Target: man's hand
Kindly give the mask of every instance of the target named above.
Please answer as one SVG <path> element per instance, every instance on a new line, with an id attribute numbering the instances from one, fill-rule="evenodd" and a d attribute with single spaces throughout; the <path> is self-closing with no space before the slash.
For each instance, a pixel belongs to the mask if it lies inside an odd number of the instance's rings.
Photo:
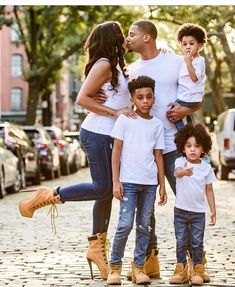
<path id="1" fill-rule="evenodd" d="M 183 118 L 189 114 L 185 112 L 185 107 L 181 106 L 179 103 L 175 102 L 171 102 L 166 106 L 170 106 L 172 107 L 171 109 L 167 111 L 166 115 L 169 121 L 171 122 L 175 122 L 182 119 Z"/>
<path id="2" fill-rule="evenodd" d="M 108 98 L 105 94 L 103 90 L 101 88 L 100 90 L 96 92 L 96 94 L 93 98 L 95 101 L 102 104 L 105 103 Z"/>
<path id="3" fill-rule="evenodd" d="M 117 182 L 113 182 L 113 195 L 116 199 L 121 200 L 123 199 L 123 192 L 124 192 L 122 184 L 120 181 L 115 181 Z"/>

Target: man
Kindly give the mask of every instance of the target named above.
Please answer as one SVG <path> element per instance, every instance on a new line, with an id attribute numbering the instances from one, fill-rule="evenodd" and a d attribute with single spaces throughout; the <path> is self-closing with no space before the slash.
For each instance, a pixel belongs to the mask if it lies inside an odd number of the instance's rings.
<path id="1" fill-rule="evenodd" d="M 174 142 L 175 134 L 177 131 L 176 127 L 174 123 L 199 109 L 202 105 L 201 103 L 191 107 L 182 106 L 175 102 L 177 93 L 178 80 L 180 69 L 183 63 L 183 57 L 178 56 L 173 53 L 168 52 L 164 53 L 159 50 L 156 45 L 157 33 L 157 29 L 154 23 L 146 20 L 134 22 L 130 27 L 127 39 L 127 47 L 130 52 L 134 52 L 140 55 L 139 59 L 129 66 L 129 73 L 130 79 L 140 76 L 148 76 L 155 80 L 156 86 L 155 92 L 156 104 L 152 107 L 151 115 L 155 116 L 163 121 L 165 136 L 165 149 L 163 151 L 165 174 L 168 181 L 175 195 L 176 192 L 175 187 L 174 165 L 175 159 L 179 156 Z M 151 218 L 151 232 L 148 250 L 146 256 L 145 267 L 145 271 L 148 276 L 156 278 L 160 278 L 160 273 L 159 264 L 157 256 L 158 252 L 157 247 L 157 237 L 155 234 L 155 219 L 154 214 Z M 205 273 L 205 282 L 209 282 L 209 275 Z M 130 278 L 132 274 L 128 273 L 126 277 Z"/>

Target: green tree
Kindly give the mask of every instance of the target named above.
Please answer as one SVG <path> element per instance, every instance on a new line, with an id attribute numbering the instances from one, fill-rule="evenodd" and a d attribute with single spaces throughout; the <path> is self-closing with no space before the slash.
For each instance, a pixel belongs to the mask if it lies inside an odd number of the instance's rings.
<path id="1" fill-rule="evenodd" d="M 9 14 L 4 16 L 4 10 L 0 9 L 0 24 L 5 24 L 16 23 L 19 28 L 20 37 L 26 53 L 29 67 L 24 73 L 24 79 L 29 83 L 29 91 L 27 105 L 27 124 L 34 124 L 36 116 L 36 109 L 41 97 L 47 98 L 50 93 L 52 85 L 59 79 L 64 60 L 66 60 L 74 53 L 82 54 L 84 41 L 90 31 L 95 24 L 100 23 L 106 20 L 118 20 L 126 27 L 142 13 L 141 8 L 137 9 L 133 7 L 111 6 L 12 6 L 12 16 L 10 20 Z"/>

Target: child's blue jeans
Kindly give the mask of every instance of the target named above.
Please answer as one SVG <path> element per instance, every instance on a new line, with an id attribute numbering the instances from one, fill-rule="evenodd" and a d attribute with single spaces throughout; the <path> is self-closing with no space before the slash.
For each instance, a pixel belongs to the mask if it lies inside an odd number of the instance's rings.
<path id="1" fill-rule="evenodd" d="M 136 210 L 136 238 L 134 254 L 134 263 L 138 265 L 143 265 L 149 241 L 150 231 L 150 219 L 153 209 L 155 201 L 156 195 L 156 185 L 146 185 L 127 183 L 123 183 L 124 190 L 124 194 L 123 198 L 120 202 L 119 220 L 112 247 L 111 262 L 113 264 L 121 264 L 124 253 L 126 243 L 129 235 L 132 229 L 135 215 Z"/>
<path id="2" fill-rule="evenodd" d="M 189 243 L 191 243 L 192 257 L 194 266 L 197 264 L 202 264 L 203 252 L 203 244 L 205 225 L 205 212 L 201 213 L 183 210 L 175 207 L 174 210 L 174 222 L 176 241 L 176 247 L 177 263 L 183 263 L 186 267 L 187 263 L 186 255 Z"/>

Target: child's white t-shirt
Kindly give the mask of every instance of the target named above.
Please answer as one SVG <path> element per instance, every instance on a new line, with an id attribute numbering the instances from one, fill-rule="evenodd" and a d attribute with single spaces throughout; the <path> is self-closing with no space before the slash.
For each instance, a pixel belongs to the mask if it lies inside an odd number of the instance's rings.
<path id="1" fill-rule="evenodd" d="M 193 59 L 192 64 L 195 70 L 196 75 L 199 81 L 195 82 L 194 83 L 190 77 L 185 61 L 183 64 L 181 68 L 179 76 L 178 85 L 177 99 L 187 102 L 201 102 L 203 98 L 204 94 L 205 82 L 206 77 L 205 74 L 205 59 L 201 56 L 200 56 Z"/>
<path id="2" fill-rule="evenodd" d="M 125 182 L 138 184 L 153 185 L 158 184 L 157 175 L 157 166 L 154 158 L 153 149 L 165 149 L 164 138 L 164 132 L 163 123 L 158 119 L 154 117 L 151 119 L 145 119 L 139 116 L 135 119 L 129 118 L 123 115 L 120 115 L 115 123 L 111 133 L 112 137 L 123 141 L 120 163 L 120 181 Z"/>
<path id="3" fill-rule="evenodd" d="M 175 164 L 175 168 L 179 167 L 183 167 L 187 161 L 187 166 L 189 168 L 193 167 L 193 174 L 190 176 L 184 176 L 180 178 L 176 177 L 176 192 L 175 207 L 188 211 L 199 212 L 206 212 L 205 189 L 206 185 L 215 182 L 216 178 L 213 170 L 210 164 L 201 159 L 201 163 L 197 164 L 190 163 L 185 157 L 181 157 L 176 159 Z"/>

